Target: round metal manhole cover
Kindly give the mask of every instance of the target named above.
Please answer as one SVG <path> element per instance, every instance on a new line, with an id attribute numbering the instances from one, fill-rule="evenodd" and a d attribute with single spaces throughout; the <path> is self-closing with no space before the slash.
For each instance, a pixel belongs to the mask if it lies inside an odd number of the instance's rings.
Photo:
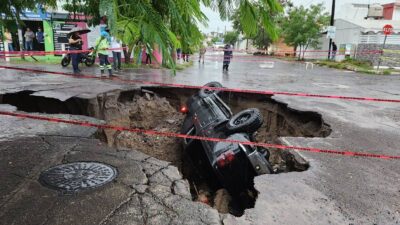
<path id="1" fill-rule="evenodd" d="M 52 167 L 42 172 L 40 176 L 39 181 L 44 185 L 50 188 L 66 192 L 75 192 L 94 188 L 102 186 L 112 181 L 117 175 L 117 171 L 114 167 L 102 163 L 94 162 L 75 162 L 73 163 L 63 164 Z"/>

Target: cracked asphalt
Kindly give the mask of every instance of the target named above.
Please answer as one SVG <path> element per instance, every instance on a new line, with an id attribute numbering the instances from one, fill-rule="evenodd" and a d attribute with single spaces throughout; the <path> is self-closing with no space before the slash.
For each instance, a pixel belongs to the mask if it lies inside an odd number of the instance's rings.
<path id="1" fill-rule="evenodd" d="M 156 159 L 134 150 L 109 148 L 99 140 L 92 138 L 93 129 L 86 129 L 87 138 L 81 135 L 75 137 L 52 134 L 43 135 L 39 134 L 32 137 L 21 137 L 1 142 L 0 153 L 2 187 L 0 191 L 0 224 L 40 224 L 44 225 L 69 224 L 182 224 L 220 224 L 220 217 L 217 211 L 203 204 L 192 202 L 188 183 L 182 177 L 178 169 L 167 162 Z M 43 186 L 38 182 L 39 174 L 50 166 L 78 161 L 93 161 L 107 163 L 117 168 L 119 174 L 113 182 L 93 190 L 88 190 L 72 194 L 54 191 Z M 44 126 L 54 127 L 54 124 L 44 124 Z M 68 129 L 76 129 L 72 127 Z"/>
<path id="2" fill-rule="evenodd" d="M 136 151 L 109 148 L 94 137 L 96 129 L 0 116 L 0 176 L 2 183 L 0 187 L 0 224 L 197 224 L 400 224 L 400 167 L 398 161 L 355 157 L 347 157 L 306 152 L 298 152 L 301 156 L 310 162 L 311 168 L 305 172 L 294 172 L 285 174 L 260 176 L 255 179 L 255 186 L 260 193 L 255 208 L 246 210 L 245 215 L 239 218 L 221 214 L 204 204 L 191 201 L 188 185 L 177 169 L 168 163 L 150 157 Z M 232 62 L 229 73 L 222 73 L 222 64 L 217 61 L 208 61 L 203 65 L 195 63 L 194 67 L 179 72 L 173 78 L 168 71 L 148 69 L 130 69 L 121 74 L 122 78 L 186 84 L 202 85 L 210 81 L 220 81 L 227 87 L 260 90 L 268 90 L 396 99 L 400 98 L 400 76 L 374 76 L 324 68 L 316 66 L 313 70 L 305 70 L 304 64 L 267 59 L 276 63 L 272 69 L 259 68 L 260 62 Z M 288 145 L 366 152 L 379 154 L 400 155 L 400 104 L 280 96 L 273 96 L 275 100 L 286 103 L 292 109 L 319 112 L 334 132 L 327 138 L 282 137 L 281 141 Z M 34 95 L 65 100 L 74 97 L 89 99 L 113 90 L 124 90 L 138 88 L 136 86 L 109 81 L 97 81 L 44 74 L 36 74 L 0 69 L 0 93 L 11 93 L 26 90 L 34 91 Z M 104 162 L 117 167 L 120 174 L 115 181 L 100 188 L 68 196 L 63 195 L 40 185 L 37 180 L 41 171 L 60 163 L 86 160 Z M 102 122 L 93 118 L 67 115 L 51 115 L 59 117 Z M 23 65 L 55 71 L 63 70 L 56 66 Z M 15 107 L 0 104 L 0 110 L 17 111 Z M 83 68 L 84 73 L 98 73 L 97 68 Z"/>

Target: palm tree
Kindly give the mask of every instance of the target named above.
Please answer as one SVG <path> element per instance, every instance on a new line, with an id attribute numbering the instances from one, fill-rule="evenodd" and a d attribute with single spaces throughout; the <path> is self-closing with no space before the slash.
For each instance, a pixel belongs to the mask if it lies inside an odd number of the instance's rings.
<path id="1" fill-rule="evenodd" d="M 258 25 L 261 22 L 265 30 L 271 38 L 277 37 L 275 26 L 271 18 L 273 14 L 280 12 L 282 8 L 277 0 L 261 0 L 257 1 L 247 0 L 100 0 L 100 3 L 93 0 L 67 0 L 68 10 L 78 10 L 86 13 L 87 16 L 99 17 L 106 14 L 108 19 L 109 25 L 114 33 L 119 35 L 129 46 L 131 50 L 142 44 L 150 44 L 157 43 L 161 50 L 165 65 L 174 69 L 175 64 L 171 56 L 176 47 L 181 46 L 197 46 L 202 41 L 203 37 L 198 27 L 199 23 L 206 24 L 207 20 L 206 16 L 201 12 L 200 5 L 202 4 L 215 10 L 220 12 L 221 18 L 228 19 L 232 14 L 236 10 L 240 12 L 240 22 L 244 32 L 249 35 L 256 34 Z M 93 8 L 99 7 L 98 11 L 94 12 Z"/>
<path id="2" fill-rule="evenodd" d="M 277 30 L 275 24 L 273 20 L 273 16 L 283 11 L 281 4 L 281 0 L 261 0 L 257 1 L 245 0 L 202 0 L 204 5 L 212 8 L 220 13 L 222 19 L 232 19 L 233 16 L 237 17 L 238 22 L 242 32 L 247 36 L 252 36 L 256 35 L 259 29 L 260 25 L 272 40 L 276 40 L 278 37 Z"/>

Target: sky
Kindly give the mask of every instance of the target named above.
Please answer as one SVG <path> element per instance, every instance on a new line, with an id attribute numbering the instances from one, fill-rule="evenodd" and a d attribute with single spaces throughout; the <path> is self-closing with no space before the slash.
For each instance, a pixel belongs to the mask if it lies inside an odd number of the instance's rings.
<path id="1" fill-rule="evenodd" d="M 200 30 L 204 33 L 208 33 L 214 31 L 225 32 L 225 26 L 227 31 L 232 31 L 232 24 L 228 21 L 222 21 L 219 16 L 219 13 L 215 12 L 212 10 L 203 6 L 202 5 L 202 10 L 209 19 L 208 28 L 200 24 Z M 303 5 L 303 6 L 307 7 L 313 4 L 323 3 L 326 9 L 329 13 L 331 9 L 332 0 L 292 0 L 295 6 Z M 348 3 L 370 3 L 368 4 L 378 3 L 382 4 L 389 3 L 396 1 L 397 0 L 336 0 L 336 10 L 339 10 L 341 5 Z"/>

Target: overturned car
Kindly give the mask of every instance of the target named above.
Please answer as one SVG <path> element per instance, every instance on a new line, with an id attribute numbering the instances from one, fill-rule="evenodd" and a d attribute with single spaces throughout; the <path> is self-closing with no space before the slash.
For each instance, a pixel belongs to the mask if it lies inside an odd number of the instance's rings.
<path id="1" fill-rule="evenodd" d="M 183 139 L 184 151 L 191 161 L 204 177 L 211 179 L 217 179 L 221 186 L 225 188 L 233 197 L 238 196 L 247 191 L 253 184 L 253 180 L 254 176 L 273 173 L 269 160 L 269 150 L 262 148 L 238 143 L 220 142 L 190 139 Z M 188 111 L 182 129 L 183 134 L 212 138 L 232 140 L 237 140 L 243 142 L 254 141 L 254 133 L 263 125 L 263 120 L 259 110 L 255 108 L 251 108 L 240 112 L 233 116 L 231 110 L 221 98 L 219 90 L 211 89 L 206 87 L 223 87 L 219 82 L 212 82 L 207 84 L 196 94 L 190 97 L 186 104 Z"/>

